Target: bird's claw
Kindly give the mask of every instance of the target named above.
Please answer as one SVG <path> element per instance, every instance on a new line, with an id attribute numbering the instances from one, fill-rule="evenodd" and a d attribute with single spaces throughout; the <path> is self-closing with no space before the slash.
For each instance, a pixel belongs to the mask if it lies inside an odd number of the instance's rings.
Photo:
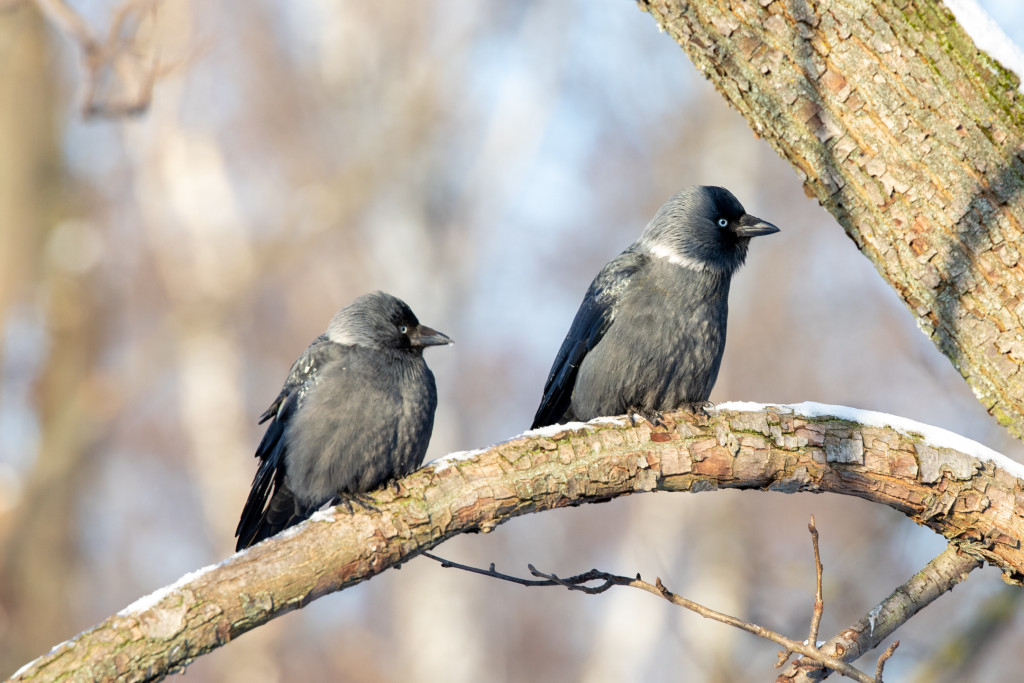
<path id="1" fill-rule="evenodd" d="M 339 504 L 344 506 L 350 514 L 354 513 L 353 502 L 365 510 L 371 512 L 380 512 L 374 503 L 372 498 L 367 493 L 351 493 L 341 492 L 338 494 Z"/>
<path id="2" fill-rule="evenodd" d="M 683 404 L 680 409 L 693 416 L 698 424 L 703 425 L 707 424 L 710 415 L 710 411 L 714 410 L 715 406 L 711 401 L 700 401 Z"/>
<path id="3" fill-rule="evenodd" d="M 647 421 L 653 427 L 661 427 L 668 429 L 662 415 L 659 411 L 640 407 L 633 407 L 628 410 L 628 415 L 631 425 L 635 427 L 637 423 L 635 418 L 638 416 Z"/>

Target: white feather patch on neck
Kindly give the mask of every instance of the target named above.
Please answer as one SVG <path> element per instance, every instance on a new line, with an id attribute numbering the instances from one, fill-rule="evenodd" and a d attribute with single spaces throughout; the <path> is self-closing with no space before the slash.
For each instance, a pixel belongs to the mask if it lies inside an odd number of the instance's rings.
<path id="1" fill-rule="evenodd" d="M 714 270 L 718 270 L 713 265 L 701 260 L 684 255 L 663 244 L 656 244 L 649 247 L 649 252 L 653 257 L 667 260 L 670 263 L 691 270 L 699 272 Z"/>

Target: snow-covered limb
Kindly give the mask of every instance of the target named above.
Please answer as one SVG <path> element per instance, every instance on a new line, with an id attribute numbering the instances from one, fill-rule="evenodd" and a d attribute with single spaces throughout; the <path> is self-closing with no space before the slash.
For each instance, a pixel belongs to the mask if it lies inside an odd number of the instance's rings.
<path id="1" fill-rule="evenodd" d="M 466 458 L 448 458 L 443 466 L 428 465 L 391 487 L 372 493 L 375 510 L 338 507 L 146 597 L 27 666 L 15 680 L 52 680 L 73 671 L 79 678 L 107 680 L 156 680 L 187 665 L 194 658 L 279 615 L 407 561 L 456 534 L 492 528 L 515 516 L 654 490 L 696 493 L 720 488 L 828 492 L 852 495 L 890 506 L 969 549 L 972 554 L 1000 567 L 1011 581 L 1024 577 L 1024 523 L 1014 504 L 1024 493 L 1024 484 L 1003 461 L 946 448 L 949 440 L 889 416 L 880 422 L 899 422 L 901 428 L 853 423 L 832 415 L 868 415 L 827 409 L 768 406 L 754 410 L 733 410 L 728 404 L 699 419 L 683 412 L 666 416 L 676 423 L 673 431 L 659 430 L 656 441 L 646 421 L 633 426 L 626 419 L 560 427 L 509 440 Z M 914 434 L 924 431 L 935 445 Z"/>
<path id="2" fill-rule="evenodd" d="M 810 418 L 833 417 L 866 426 L 891 428 L 905 435 L 918 437 L 926 444 L 938 449 L 946 449 L 970 455 L 982 461 L 990 462 L 1024 481 L 1024 465 L 975 441 L 945 429 L 895 415 L 845 406 L 808 402 L 793 404 L 764 404 L 752 402 L 728 402 L 718 405 L 719 410 L 733 410 L 756 411 L 772 408 L 791 412 L 796 415 Z"/>
<path id="3" fill-rule="evenodd" d="M 1024 91 L 1024 51 L 1006 35 L 1004 31 L 976 0 L 944 0 L 944 4 L 952 11 L 957 21 L 964 29 L 979 48 L 1001 63 L 1003 67 L 1015 72 L 1021 80 L 1020 90 Z"/>

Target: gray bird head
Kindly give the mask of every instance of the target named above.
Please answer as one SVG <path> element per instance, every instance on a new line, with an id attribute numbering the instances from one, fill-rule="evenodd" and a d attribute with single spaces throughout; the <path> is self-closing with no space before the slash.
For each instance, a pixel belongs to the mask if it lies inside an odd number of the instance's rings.
<path id="1" fill-rule="evenodd" d="M 692 270 L 731 273 L 740 267 L 745 259 L 751 237 L 779 232 L 778 228 L 772 224 L 748 214 L 733 194 L 724 188 L 712 186 L 693 186 L 680 191 L 664 204 L 647 226 L 636 244 L 642 251 Z"/>
<path id="2" fill-rule="evenodd" d="M 405 302 L 384 292 L 378 291 L 361 296 L 339 311 L 331 321 L 327 329 L 327 338 L 338 344 L 362 346 L 381 350 L 402 349 L 421 353 L 426 346 L 453 344 L 453 339 L 429 327 L 420 324 L 417 318 Z"/>

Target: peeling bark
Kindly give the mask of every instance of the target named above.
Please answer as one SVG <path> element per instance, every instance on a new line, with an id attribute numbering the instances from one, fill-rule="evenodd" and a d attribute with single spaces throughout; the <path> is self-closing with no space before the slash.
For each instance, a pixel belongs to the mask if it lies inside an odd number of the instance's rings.
<path id="1" fill-rule="evenodd" d="M 190 661 L 273 618 L 329 593 L 351 586 L 412 558 L 457 534 L 489 530 L 513 517 L 565 506 L 604 501 L 621 495 L 654 491 L 699 492 L 725 488 L 841 493 L 885 504 L 956 542 L 961 549 L 1002 569 L 1007 580 L 1019 584 L 1024 577 L 1024 504 L 1024 483 L 1000 466 L 957 451 L 925 445 L 919 437 L 827 417 L 807 419 L 780 407 L 756 412 L 719 411 L 701 425 L 682 412 L 674 432 L 652 434 L 648 426 L 594 424 L 548 436 L 519 437 L 467 459 L 429 465 L 401 481 L 398 491 L 382 490 L 373 495 L 378 511 L 336 509 L 193 575 L 110 618 L 25 667 L 14 681 L 84 680 L 151 681 L 185 667 Z"/>
<path id="2" fill-rule="evenodd" d="M 961 373 L 990 413 L 1019 438 L 1024 438 L 1024 292 L 1024 269 L 1019 246 L 1024 228 L 1024 114 L 1017 78 L 977 49 L 942 4 L 929 0 L 831 0 L 827 3 L 804 0 L 641 0 L 640 4 L 674 38 L 722 94 L 799 174 L 807 192 L 833 214 L 857 245 L 904 300 L 922 328 Z"/>

